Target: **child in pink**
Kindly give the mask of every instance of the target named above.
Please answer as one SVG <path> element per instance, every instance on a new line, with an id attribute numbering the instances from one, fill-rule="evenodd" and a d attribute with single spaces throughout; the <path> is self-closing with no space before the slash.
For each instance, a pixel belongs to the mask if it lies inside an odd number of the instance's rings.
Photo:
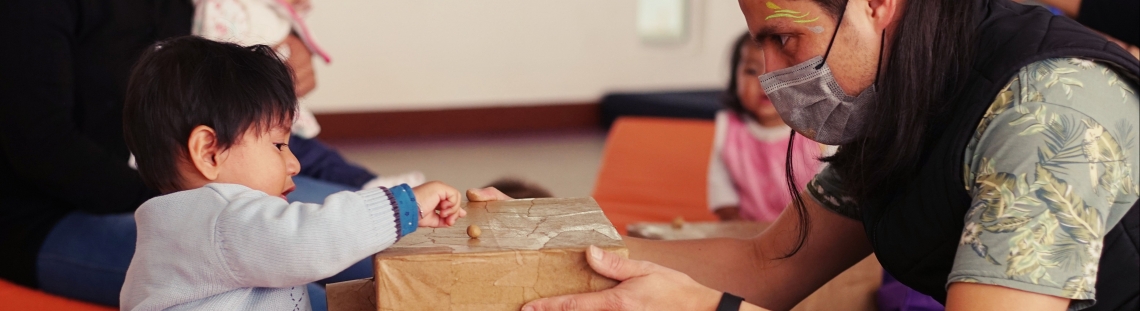
<path id="1" fill-rule="evenodd" d="M 708 175 L 708 192 L 709 208 L 722 220 L 774 221 L 792 200 L 786 178 L 787 155 L 791 147 L 792 157 L 791 161 L 797 189 L 801 190 L 822 167 L 819 159 L 829 148 L 797 134 L 789 148 L 789 141 L 793 132 L 782 120 L 760 85 L 758 76 L 764 73 L 764 58 L 761 50 L 750 41 L 749 34 L 745 33 L 736 40 L 731 61 L 732 71 L 724 102 L 729 109 L 720 111 L 716 117 L 716 131 Z"/>

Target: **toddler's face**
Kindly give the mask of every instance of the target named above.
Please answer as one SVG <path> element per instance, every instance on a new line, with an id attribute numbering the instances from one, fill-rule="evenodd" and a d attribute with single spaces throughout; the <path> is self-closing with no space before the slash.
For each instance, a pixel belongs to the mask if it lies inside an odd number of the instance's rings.
<path id="1" fill-rule="evenodd" d="M 763 51 L 756 44 L 747 43 L 742 48 L 740 62 L 737 67 L 736 77 L 737 85 L 737 94 L 744 108 L 750 112 L 762 123 L 770 123 L 767 121 L 776 121 L 780 120 L 780 116 L 761 86 L 759 80 L 759 75 L 763 74 L 765 67 Z"/>
<path id="2" fill-rule="evenodd" d="M 289 128 L 276 127 L 267 131 L 258 132 L 257 129 L 251 127 L 235 144 L 218 156 L 219 175 L 215 182 L 240 184 L 265 193 L 283 198 L 295 188 L 291 178 L 300 171 L 300 164 L 287 145 L 290 135 Z"/>

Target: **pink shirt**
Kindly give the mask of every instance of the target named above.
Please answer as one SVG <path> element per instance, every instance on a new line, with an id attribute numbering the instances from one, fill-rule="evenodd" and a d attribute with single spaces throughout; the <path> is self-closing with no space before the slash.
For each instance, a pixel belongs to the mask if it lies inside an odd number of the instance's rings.
<path id="1" fill-rule="evenodd" d="M 710 168 L 710 210 L 738 204 L 742 218 L 757 221 L 774 221 L 792 200 L 785 178 L 785 162 L 791 130 L 785 126 L 774 128 L 762 128 L 752 120 L 744 121 L 736 113 L 722 113 L 717 118 L 718 140 Z M 801 190 L 821 168 L 821 164 L 817 159 L 823 155 L 822 145 L 797 134 L 793 146 L 793 169 L 798 189 Z M 731 182 L 731 190 L 735 196 L 735 203 L 731 195 L 725 195 L 726 189 L 712 189 L 719 186 L 714 179 L 727 179 Z M 716 176 L 719 161 L 725 176 Z"/>

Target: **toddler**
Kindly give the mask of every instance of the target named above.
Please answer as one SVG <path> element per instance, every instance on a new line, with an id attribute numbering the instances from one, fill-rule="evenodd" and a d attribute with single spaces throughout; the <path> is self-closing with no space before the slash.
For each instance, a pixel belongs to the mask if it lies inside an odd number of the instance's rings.
<path id="1" fill-rule="evenodd" d="M 390 188 L 377 188 L 331 194 L 322 204 L 288 203 L 285 198 L 294 188 L 292 178 L 301 168 L 288 146 L 290 130 L 297 104 L 290 71 L 268 45 L 245 47 L 193 37 L 181 37 L 156 44 L 142 55 L 130 78 L 123 116 L 126 144 L 136 157 L 140 175 L 148 185 L 165 193 L 144 203 L 135 213 L 138 233 L 136 248 L 119 298 L 122 310 L 308 310 L 311 306 L 305 284 L 334 275 L 371 254 L 379 252 L 420 227 L 447 227 L 466 214 L 459 206 L 458 190 L 436 181 L 412 189 L 405 184 Z"/>
<path id="2" fill-rule="evenodd" d="M 796 138 L 789 147 L 790 136 L 794 134 L 790 127 L 784 124 L 775 108 L 761 87 L 758 76 L 764 73 L 764 58 L 762 50 L 751 41 L 748 33 L 744 33 L 735 41 L 731 62 L 732 69 L 725 97 L 726 110 L 720 111 L 716 117 L 715 137 L 708 175 L 708 192 L 709 208 L 722 220 L 732 220 L 773 221 L 792 200 L 786 180 L 786 162 L 789 152 L 797 186 L 802 189 L 822 167 L 819 157 L 825 152 L 831 152 L 830 148 L 796 134 Z"/>

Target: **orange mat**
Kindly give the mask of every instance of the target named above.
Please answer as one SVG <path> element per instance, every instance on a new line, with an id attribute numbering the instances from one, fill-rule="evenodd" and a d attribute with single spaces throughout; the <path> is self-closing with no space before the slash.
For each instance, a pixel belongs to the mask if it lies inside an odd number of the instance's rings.
<path id="1" fill-rule="evenodd" d="M 53 295 L 37 290 L 21 286 L 4 280 L 0 280 L 0 310 L 26 310 L 30 311 L 41 310 L 45 311 L 54 310 L 83 311 L 113 311 L 118 309 L 114 307 L 105 306 L 88 303 Z"/>
<path id="2" fill-rule="evenodd" d="M 626 234 L 627 224 L 642 221 L 672 221 L 677 215 L 688 221 L 712 221 L 717 219 L 707 208 L 707 172 L 714 134 L 714 125 L 713 121 L 681 119 L 631 117 L 622 117 L 615 122 L 609 133 L 600 171 L 592 194 L 600 206 L 621 234 Z"/>

